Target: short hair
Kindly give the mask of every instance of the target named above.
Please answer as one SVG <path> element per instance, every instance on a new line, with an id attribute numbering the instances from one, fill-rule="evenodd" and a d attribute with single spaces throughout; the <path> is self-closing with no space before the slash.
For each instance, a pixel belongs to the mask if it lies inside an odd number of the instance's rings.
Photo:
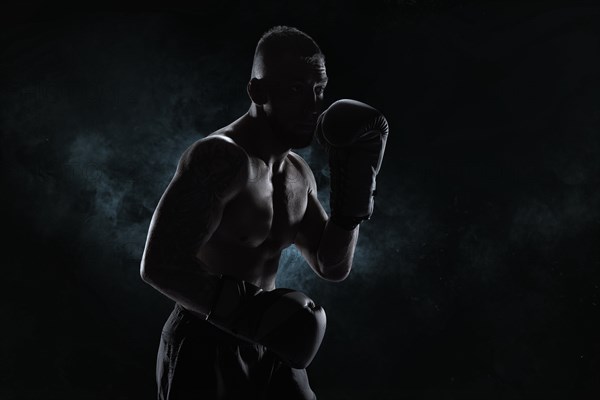
<path id="1" fill-rule="evenodd" d="M 317 43 L 307 34 L 294 27 L 284 26 L 276 26 L 271 28 L 262 35 L 257 44 L 254 56 L 252 71 L 252 78 L 261 74 L 258 72 L 264 68 L 264 60 L 265 56 L 274 57 L 282 56 L 283 54 L 292 52 L 304 57 L 308 63 L 324 62 L 325 57 Z"/>

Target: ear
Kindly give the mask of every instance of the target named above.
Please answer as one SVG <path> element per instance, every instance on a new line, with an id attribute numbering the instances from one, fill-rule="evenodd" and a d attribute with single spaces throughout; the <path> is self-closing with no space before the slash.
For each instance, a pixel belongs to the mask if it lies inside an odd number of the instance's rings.
<path id="1" fill-rule="evenodd" d="M 252 78 L 249 82 L 247 86 L 247 92 L 252 102 L 258 105 L 264 105 L 268 100 L 268 94 L 265 82 L 262 79 Z"/>

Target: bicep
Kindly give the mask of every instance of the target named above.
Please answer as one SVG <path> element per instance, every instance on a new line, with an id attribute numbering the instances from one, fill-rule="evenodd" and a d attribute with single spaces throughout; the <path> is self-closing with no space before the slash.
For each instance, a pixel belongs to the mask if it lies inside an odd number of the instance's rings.
<path id="1" fill-rule="evenodd" d="M 146 264 L 161 266 L 167 265 L 177 258 L 195 255 L 198 249 L 207 242 L 219 225 L 225 204 L 235 193 L 244 180 L 247 157 L 243 151 L 231 143 L 227 143 L 220 139 L 212 139 L 187 150 L 181 158 L 175 175 L 161 198 L 151 221 L 144 257 Z"/>

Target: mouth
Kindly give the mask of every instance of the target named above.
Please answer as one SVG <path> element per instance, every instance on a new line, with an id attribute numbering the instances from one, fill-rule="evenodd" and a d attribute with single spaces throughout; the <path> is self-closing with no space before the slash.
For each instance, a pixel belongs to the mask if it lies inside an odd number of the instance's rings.
<path id="1" fill-rule="evenodd" d="M 295 124 L 295 125 L 300 131 L 307 132 L 309 131 L 312 132 L 315 130 L 316 126 L 316 121 L 314 122 L 300 122 Z"/>

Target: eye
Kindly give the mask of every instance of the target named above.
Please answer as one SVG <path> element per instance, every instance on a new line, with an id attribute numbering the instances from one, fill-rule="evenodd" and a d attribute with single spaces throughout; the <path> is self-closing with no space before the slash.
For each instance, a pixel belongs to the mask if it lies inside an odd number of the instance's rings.
<path id="1" fill-rule="evenodd" d="M 303 85 L 299 84 L 295 84 L 291 86 L 290 87 L 290 92 L 294 94 L 296 94 L 300 93 L 303 89 Z"/>
<path id="2" fill-rule="evenodd" d="M 315 93 L 320 96 L 324 94 L 325 88 L 324 86 L 317 86 L 315 89 Z"/>

